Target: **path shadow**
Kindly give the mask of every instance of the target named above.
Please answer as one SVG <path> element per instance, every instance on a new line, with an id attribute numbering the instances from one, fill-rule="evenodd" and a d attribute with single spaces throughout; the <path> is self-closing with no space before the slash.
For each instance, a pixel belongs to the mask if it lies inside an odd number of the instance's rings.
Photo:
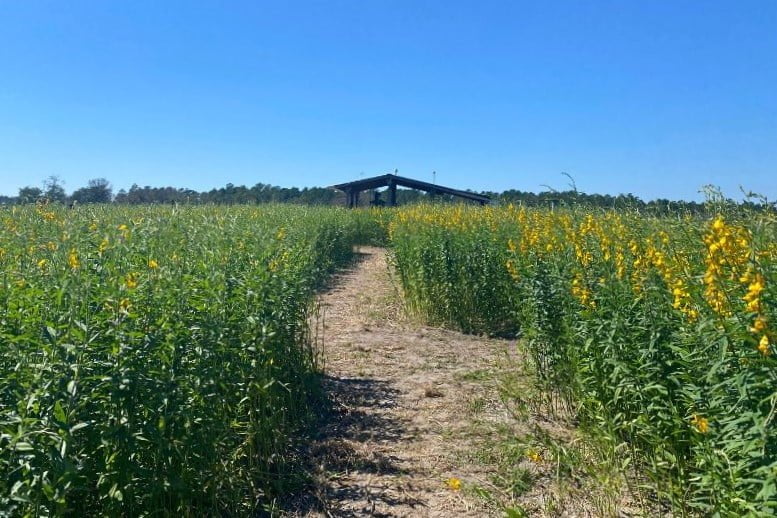
<path id="1" fill-rule="evenodd" d="M 330 275 L 325 278 L 317 287 L 316 291 L 320 294 L 332 291 L 338 291 L 338 287 L 342 285 L 343 278 L 355 273 L 363 262 L 376 253 L 370 247 L 355 246 L 351 258 L 344 263 L 338 266 L 336 270 Z"/>
<path id="2" fill-rule="evenodd" d="M 400 395 L 398 391 L 385 381 L 362 378 L 342 378 L 324 375 L 322 380 L 324 389 L 329 396 L 327 417 L 330 422 L 325 427 L 325 431 L 336 432 L 337 436 L 361 442 L 378 440 L 399 441 L 405 433 L 403 427 L 383 414 L 397 405 L 396 398 Z"/>
<path id="3" fill-rule="evenodd" d="M 376 511 L 375 507 L 421 505 L 409 496 L 356 481 L 369 481 L 371 475 L 398 476 L 409 474 L 400 466 L 400 458 L 380 452 L 379 444 L 398 443 L 409 440 L 407 423 L 393 415 L 391 411 L 397 404 L 400 392 L 384 381 L 365 378 L 343 378 L 324 375 L 321 380 L 325 395 L 317 409 L 317 426 L 302 454 L 306 459 L 307 468 L 310 474 L 310 483 L 299 495 L 283 505 L 283 514 L 287 516 L 304 516 L 314 512 L 327 516 L 349 517 L 364 516 L 390 516 Z"/>

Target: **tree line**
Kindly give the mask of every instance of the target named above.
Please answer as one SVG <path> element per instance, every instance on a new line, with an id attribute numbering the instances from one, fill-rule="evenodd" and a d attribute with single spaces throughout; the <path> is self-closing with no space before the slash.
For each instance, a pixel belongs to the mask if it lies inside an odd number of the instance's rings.
<path id="1" fill-rule="evenodd" d="M 105 178 L 90 179 L 86 186 L 77 189 L 69 195 L 65 191 L 62 181 L 56 176 L 50 176 L 43 183 L 43 187 L 26 186 L 19 189 L 17 197 L 0 195 L 0 204 L 28 204 L 44 202 L 49 203 L 109 203 L 114 201 L 112 186 Z"/>
<path id="2" fill-rule="evenodd" d="M 303 188 L 292 187 L 288 188 L 259 183 L 251 187 L 229 183 L 223 187 L 201 192 L 185 188 L 140 186 L 136 184 L 132 185 L 129 190 L 122 189 L 115 193 L 108 180 L 101 178 L 90 180 L 87 185 L 67 194 L 60 179 L 54 175 L 44 181 L 42 187 L 28 186 L 19 189 L 17 196 L 0 196 L 0 204 L 62 203 L 67 204 L 111 203 L 126 204 L 237 204 L 292 203 L 314 205 L 345 205 L 345 194 L 330 188 L 319 187 Z M 420 191 L 400 190 L 397 194 L 398 203 L 405 204 L 423 200 L 426 195 Z M 368 206 L 374 198 L 374 190 L 362 193 L 360 205 Z"/>
<path id="3" fill-rule="evenodd" d="M 229 183 L 223 187 L 201 192 L 187 188 L 139 186 L 135 184 L 128 190 L 122 189 L 115 193 L 109 181 L 104 178 L 91 179 L 86 185 L 67 194 L 61 180 L 54 175 L 44 181 L 42 187 L 28 186 L 19 189 L 17 196 L 0 196 L 0 204 L 62 203 L 71 205 L 99 203 L 138 204 L 243 204 L 288 203 L 312 205 L 345 205 L 345 193 L 329 188 L 319 187 L 304 188 L 282 187 L 259 183 L 251 187 Z M 551 190 L 537 193 L 512 189 L 501 192 L 478 192 L 499 203 L 510 203 L 531 207 L 554 207 L 581 205 L 603 208 L 635 208 L 658 214 L 680 213 L 698 213 L 703 212 L 706 204 L 693 201 L 675 201 L 664 199 L 645 201 L 632 194 L 621 194 L 616 196 L 584 193 L 574 188 L 566 191 Z M 398 189 L 396 202 L 401 205 L 423 201 L 445 202 L 456 201 L 454 197 L 437 195 L 433 198 L 424 192 L 408 189 Z M 381 202 L 380 194 L 376 197 L 375 191 L 366 191 L 361 194 L 360 206 L 369 206 Z M 744 204 L 757 208 L 764 203 L 745 202 Z"/>

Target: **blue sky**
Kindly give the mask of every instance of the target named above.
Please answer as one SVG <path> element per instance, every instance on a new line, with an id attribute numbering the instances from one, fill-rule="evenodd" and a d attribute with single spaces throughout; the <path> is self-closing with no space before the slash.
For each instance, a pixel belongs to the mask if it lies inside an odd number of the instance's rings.
<path id="1" fill-rule="evenodd" d="M 581 191 L 613 194 L 630 192 L 645 198 L 698 199 L 701 186 L 714 183 L 736 198 L 740 185 L 777 199 L 777 1 L 561 1 L 551 2 L 485 1 L 317 1 L 313 2 L 75 1 L 0 0 L 0 194 L 14 194 L 22 185 L 40 185 L 49 174 L 60 175 L 68 192 L 96 177 L 107 177 L 117 190 L 133 184 L 208 189 L 226 184 L 326 185 L 399 169 L 400 174 L 430 180 L 434 169 L 441 184 L 478 190 L 543 190 L 542 184 L 565 188 L 564 170 L 574 176 Z"/>

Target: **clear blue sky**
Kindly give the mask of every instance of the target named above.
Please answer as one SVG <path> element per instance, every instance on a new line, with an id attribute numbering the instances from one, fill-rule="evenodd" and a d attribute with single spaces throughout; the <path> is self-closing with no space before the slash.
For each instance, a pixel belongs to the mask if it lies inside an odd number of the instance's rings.
<path id="1" fill-rule="evenodd" d="M 69 192 L 96 177 L 107 177 L 117 190 L 133 184 L 208 189 L 226 184 L 325 185 L 398 169 L 404 175 L 430 180 L 434 169 L 441 184 L 478 190 L 543 190 L 542 184 L 565 188 L 564 170 L 574 176 L 581 191 L 616 194 L 631 192 L 644 198 L 699 199 L 698 188 L 712 182 L 736 198 L 739 184 L 777 199 L 777 1 L 598 0 L 594 1 L 315 1 L 70 1 L 0 0 L 0 194 L 14 194 L 22 185 L 40 185 L 48 175 L 59 174 Z"/>

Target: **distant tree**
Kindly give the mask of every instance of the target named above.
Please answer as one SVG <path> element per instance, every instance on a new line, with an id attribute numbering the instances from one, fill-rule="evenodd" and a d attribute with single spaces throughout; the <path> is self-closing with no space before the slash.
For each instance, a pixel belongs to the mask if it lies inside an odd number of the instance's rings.
<path id="1" fill-rule="evenodd" d="M 105 178 L 91 179 L 85 188 L 83 187 L 73 192 L 71 199 L 81 204 L 84 203 L 109 203 L 112 199 L 112 188 L 109 182 Z"/>
<path id="2" fill-rule="evenodd" d="M 55 175 L 50 175 L 44 182 L 44 188 L 43 197 L 45 198 L 50 202 L 55 202 L 64 203 L 67 197 L 63 185 L 63 183 L 59 177 Z"/>
<path id="3" fill-rule="evenodd" d="M 34 203 L 38 201 L 42 196 L 43 192 L 40 188 L 30 186 L 26 186 L 19 189 L 18 196 L 19 203 L 24 204 Z"/>

